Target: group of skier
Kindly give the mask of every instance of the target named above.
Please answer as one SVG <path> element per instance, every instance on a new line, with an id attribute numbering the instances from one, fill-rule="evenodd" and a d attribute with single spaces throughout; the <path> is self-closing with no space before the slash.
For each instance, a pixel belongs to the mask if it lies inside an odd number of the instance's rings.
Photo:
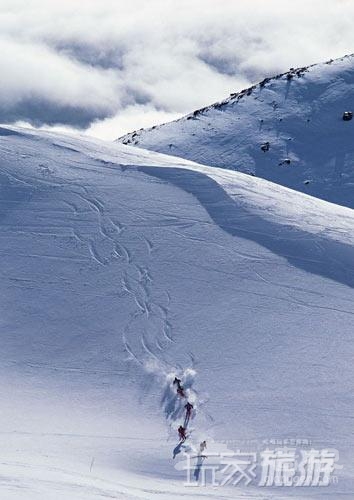
<path id="1" fill-rule="evenodd" d="M 177 447 L 178 449 L 185 440 L 189 437 L 186 434 L 187 428 L 190 420 L 192 416 L 193 406 L 187 399 L 187 403 L 184 406 L 185 411 L 185 415 L 184 424 L 179 426 L 178 430 L 178 434 L 180 439 L 180 443 Z M 175 377 L 173 384 L 177 386 L 177 393 L 180 397 L 188 399 L 184 389 L 179 378 Z M 208 446 L 205 440 L 200 443 L 198 457 L 202 459 L 207 458 L 203 453 Z M 174 458 L 175 458 L 176 452 L 175 448 Z"/>
<path id="2" fill-rule="evenodd" d="M 188 400 L 184 407 L 185 409 L 185 417 L 184 424 L 179 426 L 178 430 L 178 434 L 181 442 L 184 442 L 187 438 L 186 432 L 191 416 L 192 416 L 193 406 Z M 178 378 L 176 376 L 172 384 L 177 386 L 177 394 L 181 397 L 186 399 L 186 395 L 183 387 L 181 384 L 181 380 Z"/>

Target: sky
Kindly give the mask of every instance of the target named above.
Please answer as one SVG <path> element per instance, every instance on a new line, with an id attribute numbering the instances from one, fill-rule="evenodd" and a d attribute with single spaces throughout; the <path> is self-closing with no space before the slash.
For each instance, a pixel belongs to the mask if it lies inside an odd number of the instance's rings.
<path id="1" fill-rule="evenodd" d="M 0 122 L 28 124 L 32 126 L 82 132 L 111 141 L 129 131 L 171 120 L 219 100 L 264 78 L 295 67 L 319 62 L 354 52 L 354 33 L 352 27 L 354 16 L 354 0 L 93 0 L 0 0 Z"/>

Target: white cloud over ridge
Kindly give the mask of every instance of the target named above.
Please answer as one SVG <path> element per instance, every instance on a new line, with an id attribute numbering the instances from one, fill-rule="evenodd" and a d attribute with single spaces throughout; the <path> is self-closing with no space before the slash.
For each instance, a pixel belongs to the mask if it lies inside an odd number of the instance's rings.
<path id="1" fill-rule="evenodd" d="M 121 0 L 0 0 L 0 122 L 10 122 L 20 120 L 39 126 L 60 124 L 73 128 L 86 128 L 91 134 L 112 139 L 127 131 L 171 119 L 217 100 L 263 78 L 286 70 L 290 67 L 308 64 L 354 52 L 351 22 L 354 16 L 354 3 L 350 0 L 299 0 L 295 2 L 283 0 L 132 0 L 128 2 Z"/>

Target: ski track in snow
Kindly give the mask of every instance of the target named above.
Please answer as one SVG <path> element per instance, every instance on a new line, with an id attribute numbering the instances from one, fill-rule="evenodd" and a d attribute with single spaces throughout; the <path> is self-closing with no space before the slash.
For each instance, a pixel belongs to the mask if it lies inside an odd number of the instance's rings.
<path id="1" fill-rule="evenodd" d="M 120 278 L 122 290 L 130 296 L 136 305 L 136 309 L 129 322 L 123 329 L 122 337 L 123 343 L 130 360 L 145 370 L 148 365 L 148 371 L 151 372 L 151 360 L 156 361 L 158 367 L 156 383 L 163 383 L 160 372 L 163 368 L 167 385 L 171 384 L 171 377 L 178 373 L 183 379 L 186 373 L 183 369 L 167 365 L 162 355 L 165 349 L 159 336 L 155 334 L 155 327 L 149 323 L 150 318 L 157 318 L 161 325 L 159 329 L 166 343 L 174 343 L 172 332 L 173 328 L 169 319 L 171 299 L 170 293 L 166 290 L 167 304 L 162 304 L 151 301 L 151 289 L 153 282 L 148 262 L 154 249 L 154 243 L 145 236 L 141 239 L 145 244 L 147 262 L 142 264 L 136 261 L 128 247 L 122 243 L 119 237 L 122 233 L 131 230 L 123 221 L 114 222 L 111 217 L 103 202 L 91 195 L 87 187 L 79 186 L 85 194 L 75 193 L 96 214 L 99 232 L 102 240 L 108 239 L 113 245 L 114 256 L 125 260 L 126 266 L 124 276 Z M 100 265 L 107 265 L 109 258 L 101 256 L 94 241 L 90 237 L 86 240 L 73 229 L 74 234 L 81 242 L 86 241 L 92 259 Z M 134 332 L 134 324 L 141 315 L 145 316 L 146 322 L 143 330 L 140 334 L 139 341 L 143 353 L 131 347 L 133 341 L 135 347 L 137 342 L 129 332 Z M 179 411 L 168 415 L 169 420 L 182 422 L 183 407 L 186 401 L 182 400 Z M 187 392 L 195 404 L 198 399 L 195 394 L 190 387 Z M 172 391 L 170 398 L 175 406 L 178 406 L 178 396 Z M 107 223 L 114 230 L 110 233 L 106 228 Z M 132 271 L 137 271 L 138 279 L 132 276 Z M 194 355 L 192 357 L 193 365 L 195 362 Z M 73 212 L 77 213 L 76 205 Z M 213 419 L 208 415 L 209 420 Z M 152 346 L 156 347 L 155 351 Z"/>
<path id="2" fill-rule="evenodd" d="M 141 366 L 147 366 L 137 353 L 134 353 L 128 340 L 126 334 L 132 327 L 135 319 L 142 314 L 146 316 L 148 322 L 151 313 L 153 318 L 157 317 L 162 324 L 162 328 L 163 338 L 169 343 L 176 343 L 172 335 L 173 327 L 169 318 L 170 314 L 171 296 L 169 291 L 165 290 L 167 301 L 166 305 L 159 303 L 151 302 L 151 288 L 153 285 L 153 279 L 150 273 L 148 262 L 155 247 L 152 241 L 143 236 L 143 241 L 145 242 L 147 250 L 147 263 L 145 266 L 138 263 L 131 257 L 128 248 L 122 247 L 128 255 L 127 264 L 134 267 L 138 271 L 139 279 L 131 278 L 130 281 L 127 271 L 121 281 L 123 290 L 127 292 L 135 302 L 137 306 L 136 313 L 130 321 L 124 330 L 123 339 L 126 350 L 130 357 Z M 147 340 L 147 333 L 145 330 L 141 333 L 140 340 L 143 349 L 150 359 L 156 360 L 158 365 L 157 374 L 157 380 L 158 384 L 165 383 L 165 394 L 168 387 L 171 387 L 171 380 L 177 374 L 183 381 L 190 372 L 190 369 L 184 369 L 181 367 L 166 366 L 166 361 L 161 357 L 164 350 L 158 335 L 153 335 L 154 339 L 152 342 L 157 347 L 157 351 L 153 351 Z M 206 415 L 207 419 L 212 422 L 213 418 L 201 407 L 197 409 L 198 398 L 196 393 L 189 386 L 187 399 L 181 401 L 175 393 L 174 389 L 170 395 L 170 403 L 179 406 L 179 410 L 174 419 L 170 413 L 167 419 L 173 422 L 177 421 L 182 425 L 184 405 L 188 399 L 192 400 L 195 407 L 194 412 L 200 411 Z M 190 354 L 193 367 L 196 363 L 194 355 Z M 163 367 L 164 376 L 161 378 L 161 367 Z M 127 229 L 127 225 L 121 224 L 122 228 Z M 160 314 L 154 314 L 154 310 L 160 311 Z M 149 322 L 146 329 L 150 333 L 149 326 Z M 147 371 L 151 372 L 151 363 Z M 132 282 L 137 286 L 133 287 Z"/>
<path id="3" fill-rule="evenodd" d="M 184 353 L 187 360 L 183 365 L 170 359 L 169 354 L 179 344 L 175 322 L 176 294 L 173 288 L 159 288 L 160 282 L 154 262 L 161 250 L 158 238 L 154 239 L 154 216 L 160 215 L 165 233 L 187 242 L 183 249 L 197 248 L 198 259 L 191 261 L 184 255 L 179 255 L 179 263 L 186 267 L 186 277 L 193 266 L 200 271 L 197 278 L 202 291 L 210 276 L 218 276 L 212 284 L 218 286 L 220 280 L 229 280 L 228 290 L 237 292 L 238 299 L 245 295 L 243 308 L 249 308 L 251 317 L 255 302 L 266 310 L 271 301 L 280 309 L 284 303 L 298 310 L 340 313 L 349 319 L 352 315 L 350 298 L 328 286 L 325 292 L 315 287 L 309 288 L 303 274 L 299 275 L 304 282 L 290 284 L 275 274 L 272 266 L 275 254 L 262 252 L 258 255 L 253 246 L 242 248 L 242 238 L 238 238 L 239 246 L 228 247 L 212 237 L 203 239 L 199 234 L 207 228 L 212 230 L 216 225 L 193 212 L 189 219 L 187 211 L 179 217 L 167 210 L 163 214 L 149 209 L 149 219 L 139 214 L 138 208 L 125 206 L 121 213 L 110 208 L 109 196 L 98 196 L 95 187 L 86 185 L 78 179 L 65 181 L 45 172 L 39 180 L 26 174 L 9 175 L 1 165 L 0 170 L 11 183 L 35 190 L 37 185 L 56 190 L 56 196 L 60 202 L 59 209 L 41 213 L 36 205 L 36 223 L 25 221 L 20 228 L 3 225 L 5 234 L 45 235 L 63 239 L 63 247 L 69 239 L 78 252 L 73 255 L 68 251 L 62 256 L 46 251 L 29 253 L 26 257 L 47 260 L 84 263 L 96 271 L 98 277 L 108 268 L 113 289 L 108 290 L 119 308 L 129 303 L 129 316 L 125 323 L 118 326 L 116 335 L 122 338 L 127 365 L 131 367 L 133 373 L 139 370 L 148 377 L 146 385 L 156 399 L 162 392 L 161 413 L 170 427 L 171 455 L 177 439 L 176 427 L 184 421 L 184 406 L 188 398 L 194 405 L 196 413 L 187 426 L 192 435 L 185 445 L 194 451 L 201 434 L 208 440 L 213 427 L 224 423 L 218 416 L 214 421 L 217 407 L 235 409 L 235 401 L 225 401 L 222 395 L 209 401 L 207 396 L 195 389 L 196 370 L 200 361 L 192 351 Z M 35 466 L 27 479 L 21 476 L 22 463 L 6 461 L 2 465 L 9 468 L 8 477 L 5 470 L 1 480 L 4 487 L 29 489 L 40 488 L 61 488 L 69 499 L 76 488 L 74 495 L 120 498 L 152 498 L 166 494 L 166 498 L 190 498 L 190 493 L 180 489 L 168 489 L 165 482 L 155 489 L 151 487 L 152 481 L 142 488 L 117 482 L 110 487 L 109 483 L 95 476 L 95 457 L 90 457 L 88 467 L 93 474 L 75 476 L 76 480 L 54 481 L 42 479 Z M 47 363 L 15 359 L 15 354 L 2 366 L 19 366 L 41 372 L 46 376 L 52 372 L 57 374 L 119 377 L 125 370 L 97 368 L 92 369 L 80 366 L 78 361 Z M 246 344 L 241 331 L 237 332 L 240 345 L 235 345 L 234 362 L 240 378 L 246 376 L 242 371 L 242 355 L 249 360 L 259 351 L 259 359 L 269 343 L 279 356 L 269 361 L 282 361 L 284 337 L 276 337 L 272 330 L 250 344 Z M 275 390 L 269 381 L 260 380 L 257 371 L 246 375 L 251 385 L 248 393 L 242 394 L 237 410 L 249 416 L 256 411 L 266 412 L 269 417 L 289 411 L 260 400 L 255 407 L 252 392 L 258 383 L 266 391 Z M 323 263 L 322 257 L 328 250 L 314 235 L 313 255 L 299 258 L 312 263 Z M 315 364 L 317 373 L 326 372 L 326 360 L 340 341 L 332 338 L 326 347 L 321 346 L 323 359 Z M 223 270 L 222 262 L 204 259 L 203 252 L 207 255 L 209 250 L 236 260 L 239 268 L 228 267 Z M 319 407 L 322 418 L 334 418 L 337 410 L 325 410 L 319 404 L 318 408 L 306 410 L 306 419 L 315 418 Z M 172 382 L 175 375 L 182 379 L 187 399 L 178 396 Z M 10 275 L 11 286 L 30 287 L 32 282 Z M 216 492 L 197 492 L 192 496 L 223 498 L 224 489 Z M 332 256 L 333 265 L 349 273 L 352 269 Z M 214 315 L 213 301 L 199 293 L 198 301 L 204 300 Z M 338 418 L 342 421 L 351 420 L 349 405 Z M 94 169 L 97 165 L 93 162 L 84 166 L 77 163 L 74 170 Z M 332 307 L 322 302 L 324 295 L 337 302 Z M 47 225 L 51 232 L 45 232 L 46 218 L 52 218 L 56 223 Z M 287 265 L 283 251 L 284 260 L 277 259 L 278 270 Z M 247 492 L 243 498 L 260 498 L 256 492 Z M 282 389 L 293 388 L 290 378 L 282 384 Z M 304 335 L 300 340 L 309 342 L 302 347 L 304 353 L 311 340 Z M 304 409 L 300 407 L 292 411 L 300 418 Z M 96 291 L 91 300 L 99 301 L 99 295 Z M 57 468 L 63 475 L 70 468 Z M 281 366 L 281 374 L 286 376 L 286 366 Z M 339 339 L 349 344 L 350 339 L 343 336 Z M 147 226 L 151 229 L 147 236 L 143 233 Z M 261 232 L 248 228 L 248 234 Z M 213 406 L 209 413 L 205 408 L 208 404 Z M 19 207 L 20 218 L 26 212 Z M 1 255 L 11 255 L 5 248 Z M 44 339 L 39 338 L 37 349 Z M 226 491 L 225 498 L 233 498 Z M 66 216 L 66 225 L 60 221 Z M 238 491 L 237 495 L 242 498 L 243 492 Z M 199 306 L 196 299 L 192 307 Z M 230 310 L 236 305 L 230 302 Z M 73 153 L 73 148 L 65 148 Z M 277 498 L 270 493 L 269 498 Z"/>
<path id="4" fill-rule="evenodd" d="M 171 379 L 178 374 L 183 380 L 188 372 L 180 366 L 174 367 L 165 361 L 163 354 L 170 343 L 175 343 L 172 333 L 173 327 L 170 318 L 171 295 L 169 291 L 165 289 L 164 294 L 167 300 L 162 303 L 152 301 L 151 295 L 154 282 L 149 266 L 149 261 L 155 248 L 154 243 L 144 235 L 142 236 L 122 220 L 113 219 L 104 203 L 93 195 L 87 186 L 75 183 L 70 191 L 85 205 L 96 220 L 98 232 L 96 237 L 80 234 L 74 223 L 72 233 L 77 240 L 87 246 L 90 257 L 95 263 L 104 267 L 116 258 L 121 259 L 125 264 L 125 270 L 122 277 L 117 276 L 116 281 L 121 283 L 121 289 L 134 301 L 136 308 L 129 321 L 122 329 L 122 341 L 130 362 L 151 374 L 155 373 L 155 379 L 157 387 L 164 387 L 165 394 L 171 384 Z M 168 404 L 174 406 L 175 411 L 166 414 L 167 420 L 176 433 L 176 422 L 183 423 L 183 413 L 185 401 L 189 398 L 193 400 L 195 407 L 197 402 L 197 396 L 190 386 L 187 390 L 188 395 L 187 399 L 181 401 L 172 387 Z M 136 260 L 126 243 L 121 242 L 121 234 L 127 233 L 140 239 L 143 244 L 141 248 L 145 248 L 145 259 L 141 262 Z M 99 248 L 106 239 L 113 245 L 111 255 L 103 254 Z M 63 369 L 56 367 L 51 367 L 52 371 L 62 371 L 82 373 L 91 373 L 74 367 Z M 80 205 L 66 202 L 76 218 L 80 213 Z M 137 339 L 135 326 L 143 315 L 144 323 L 143 329 L 139 326 L 139 335 Z M 40 369 L 51 369 L 47 366 L 30 363 L 26 365 Z M 31 186 L 29 180 L 15 179 L 27 185 Z M 173 224 L 179 223 L 179 219 L 173 218 Z M 200 222 L 188 219 L 188 224 Z M 202 407 L 194 410 L 206 413 Z M 158 321 L 158 328 L 152 323 Z M 211 417 L 207 415 L 207 420 L 212 421 Z M 51 185 L 50 181 L 46 180 L 45 183 Z M 192 357 L 193 365 L 196 360 Z"/>

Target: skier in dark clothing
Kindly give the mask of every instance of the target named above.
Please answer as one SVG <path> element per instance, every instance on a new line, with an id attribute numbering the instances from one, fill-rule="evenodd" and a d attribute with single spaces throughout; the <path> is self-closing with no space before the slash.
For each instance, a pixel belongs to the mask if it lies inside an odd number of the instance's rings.
<path id="1" fill-rule="evenodd" d="M 184 425 L 186 428 L 188 424 L 192 414 L 193 406 L 190 402 L 186 402 L 188 403 L 183 407 L 186 409 L 186 412 Z"/>
<path id="2" fill-rule="evenodd" d="M 181 397 L 185 397 L 185 395 L 184 390 L 181 384 L 181 380 L 176 377 L 175 378 L 173 382 L 173 385 L 177 385 L 177 395 L 178 393 Z"/>
<path id="3" fill-rule="evenodd" d="M 178 432 L 180 440 L 183 442 L 186 440 L 186 430 L 181 424 L 178 429 Z"/>
<path id="4" fill-rule="evenodd" d="M 178 378 L 176 376 L 173 382 L 173 385 L 177 385 L 179 388 L 181 384 L 181 380 Z"/>
<path id="5" fill-rule="evenodd" d="M 186 413 L 186 417 L 190 418 L 193 407 L 193 405 L 191 403 L 187 402 L 186 406 L 185 404 Z"/>

